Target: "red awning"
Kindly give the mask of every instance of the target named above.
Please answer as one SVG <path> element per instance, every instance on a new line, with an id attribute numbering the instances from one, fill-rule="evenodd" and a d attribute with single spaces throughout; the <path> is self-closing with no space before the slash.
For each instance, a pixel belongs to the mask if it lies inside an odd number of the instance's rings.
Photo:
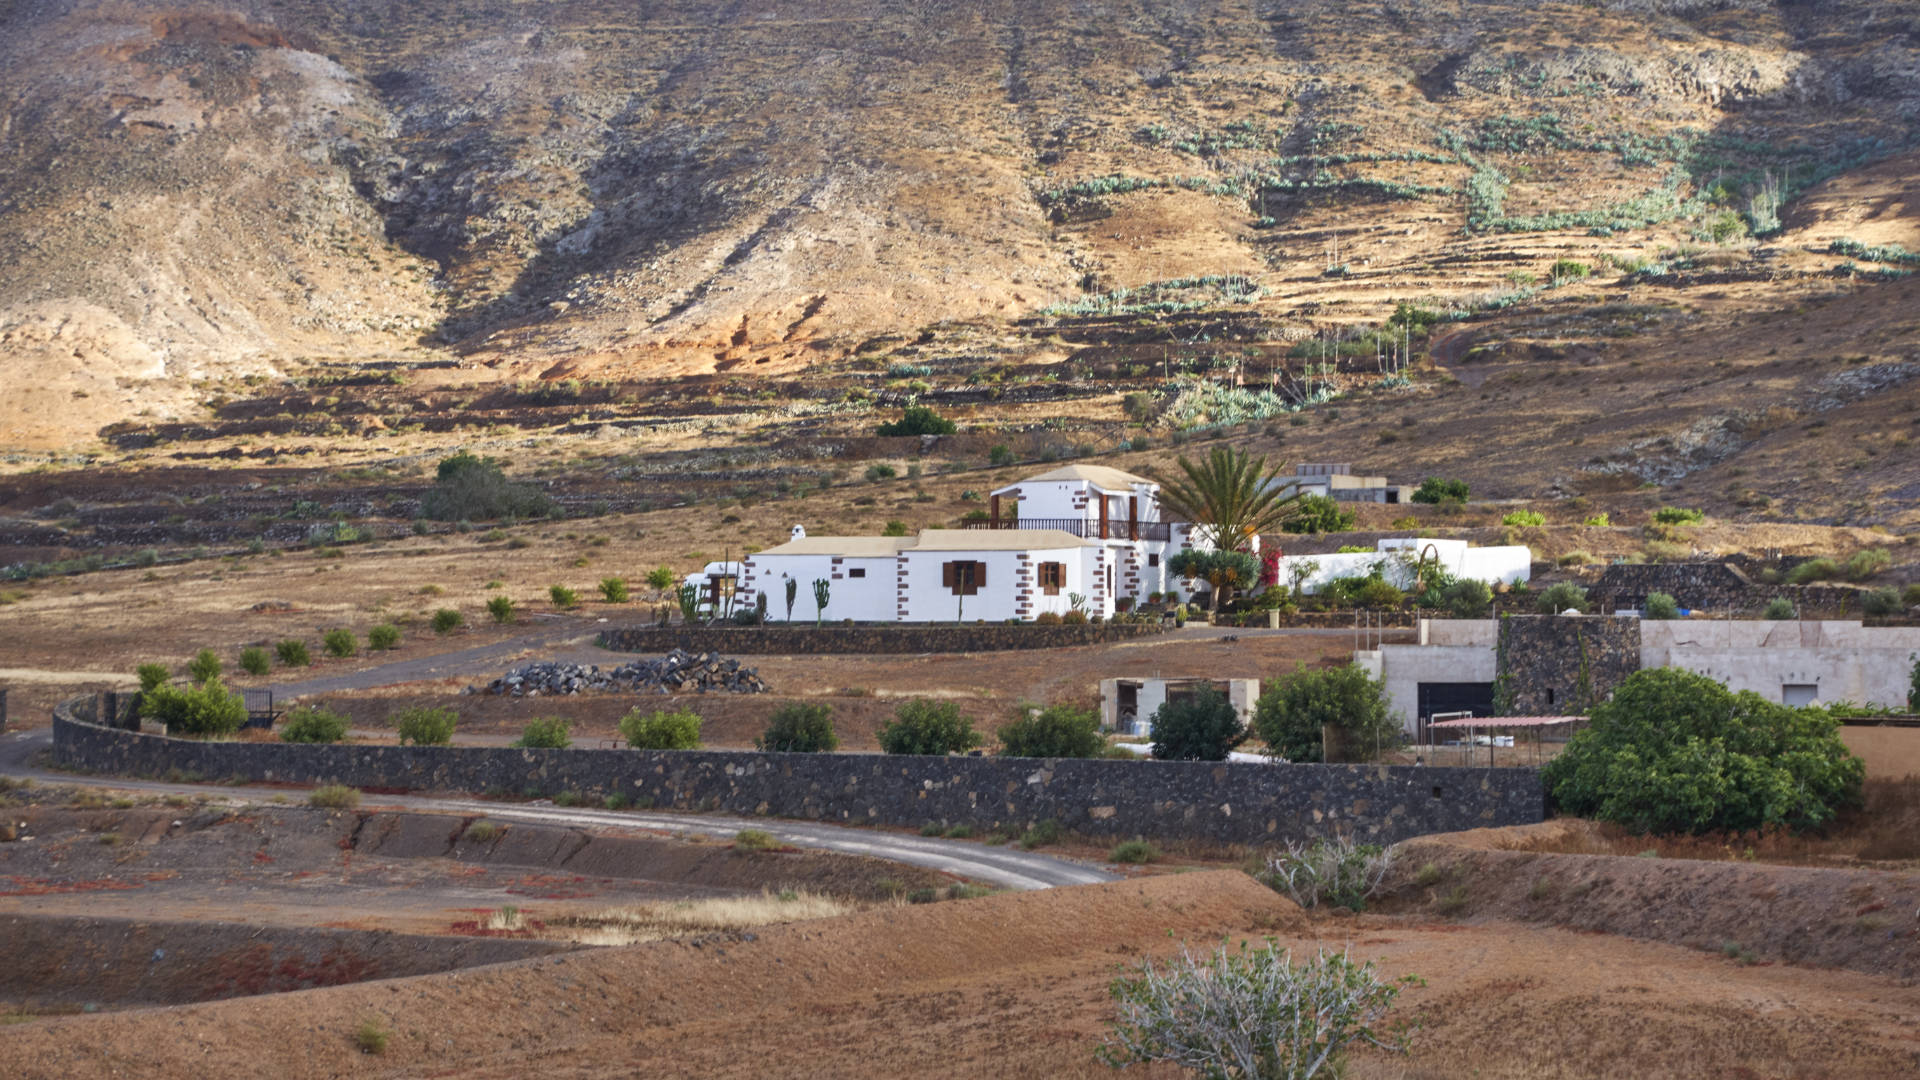
<path id="1" fill-rule="evenodd" d="M 1536 716 L 1532 717 L 1490 717 L 1457 719 L 1433 722 L 1428 725 L 1432 728 L 1494 728 L 1517 727 L 1542 727 L 1578 723 L 1587 719 L 1583 716 Z"/>

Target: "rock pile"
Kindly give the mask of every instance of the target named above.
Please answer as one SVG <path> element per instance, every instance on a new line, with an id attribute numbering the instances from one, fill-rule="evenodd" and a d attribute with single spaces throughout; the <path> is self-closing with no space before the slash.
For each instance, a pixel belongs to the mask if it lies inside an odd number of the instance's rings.
<path id="1" fill-rule="evenodd" d="M 512 670 L 485 686 L 483 693 L 519 696 L 568 695 L 588 691 L 657 691 L 661 694 L 722 692 L 743 693 L 764 693 L 769 689 L 756 670 L 713 652 L 695 654 L 677 649 L 655 660 L 638 660 L 604 671 L 596 665 L 550 662 L 529 664 Z"/>

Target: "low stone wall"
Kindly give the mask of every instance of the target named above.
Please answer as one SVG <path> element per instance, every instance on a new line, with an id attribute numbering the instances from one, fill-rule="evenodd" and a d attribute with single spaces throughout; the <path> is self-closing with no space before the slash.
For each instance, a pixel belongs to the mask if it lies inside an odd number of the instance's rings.
<path id="1" fill-rule="evenodd" d="M 1070 626 L 983 624 L 959 625 L 900 624 L 843 626 L 665 627 L 634 626 L 603 631 L 598 642 L 608 650 L 637 653 L 663 653 L 676 648 L 694 652 L 716 651 L 726 655 L 903 654 L 979 652 L 1051 648 L 1119 642 L 1165 632 L 1165 626 L 1149 623 L 1105 623 Z"/>
<path id="2" fill-rule="evenodd" d="M 84 718 L 92 702 L 78 698 L 56 709 L 53 726 L 55 759 L 69 767 L 119 774 L 164 775 L 174 770 L 208 779 L 244 778 L 299 783 L 340 783 L 364 789 L 557 794 L 567 790 L 595 798 L 618 794 L 646 807 L 912 827 L 931 821 L 981 830 L 1053 819 L 1074 832 L 1105 838 L 1141 836 L 1222 844 L 1262 844 L 1340 834 L 1383 843 L 1426 834 L 1542 821 L 1545 799 L 1536 770 L 1514 769 L 892 756 L 885 755 L 338 745 L 189 741 L 102 727 Z"/>

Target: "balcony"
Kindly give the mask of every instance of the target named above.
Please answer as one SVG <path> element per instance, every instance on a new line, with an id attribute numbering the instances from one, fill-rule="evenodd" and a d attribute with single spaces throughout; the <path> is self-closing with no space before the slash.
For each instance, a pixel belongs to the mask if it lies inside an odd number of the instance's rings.
<path id="1" fill-rule="evenodd" d="M 1026 518 L 995 521 L 977 521 L 965 523 L 964 528 L 988 530 L 1031 529 L 1057 529 L 1081 538 L 1154 541 L 1171 541 L 1173 523 L 1162 521 L 1130 523 L 1124 520 L 1109 520 L 1106 524 L 1106 536 L 1101 536 L 1101 524 L 1097 519 L 1085 518 L 1056 519 L 1052 518 Z"/>

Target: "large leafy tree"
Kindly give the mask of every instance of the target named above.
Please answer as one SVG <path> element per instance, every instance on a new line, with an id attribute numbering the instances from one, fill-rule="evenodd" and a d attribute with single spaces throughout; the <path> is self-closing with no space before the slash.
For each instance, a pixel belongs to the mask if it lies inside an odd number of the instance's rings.
<path id="1" fill-rule="evenodd" d="M 1161 705 L 1151 717 L 1150 730 L 1153 758 L 1164 760 L 1226 760 L 1233 747 L 1246 739 L 1247 733 L 1235 708 L 1224 694 L 1209 685 L 1192 694 L 1170 699 Z"/>
<path id="2" fill-rule="evenodd" d="M 1562 812 L 1612 821 L 1640 833 L 1690 833 L 1753 830 L 1777 825 L 1798 829 L 1825 825 L 1842 809 L 1860 803 L 1865 766 L 1839 739 L 1839 722 L 1822 709 L 1787 707 L 1748 691 L 1735 693 L 1710 677 L 1670 668 L 1640 670 L 1621 682 L 1612 699 L 1593 708 L 1589 724 L 1542 773 L 1548 794 Z"/>
<path id="3" fill-rule="evenodd" d="M 1300 493 L 1278 482 L 1279 469 L 1268 469 L 1267 459 L 1228 447 L 1214 447 L 1205 460 L 1197 464 L 1182 456 L 1177 463 L 1183 475 L 1163 483 L 1159 498 L 1166 516 L 1192 522 L 1200 535 L 1218 549 L 1232 551 L 1248 547 L 1255 536 L 1280 529 L 1295 513 Z"/>
<path id="4" fill-rule="evenodd" d="M 1269 682 L 1255 705 L 1253 726 L 1267 746 L 1268 754 L 1298 763 L 1317 762 L 1324 760 L 1323 728 L 1330 725 L 1345 730 L 1353 747 L 1366 751 L 1398 744 L 1402 733 L 1396 720 L 1388 711 L 1384 685 L 1355 664 L 1315 671 L 1300 667 L 1293 674 Z"/>

